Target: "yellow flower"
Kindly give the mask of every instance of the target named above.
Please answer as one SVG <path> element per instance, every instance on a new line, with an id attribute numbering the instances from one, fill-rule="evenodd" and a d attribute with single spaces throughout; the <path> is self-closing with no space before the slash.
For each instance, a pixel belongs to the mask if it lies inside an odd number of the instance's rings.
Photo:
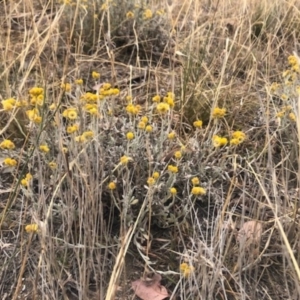
<path id="1" fill-rule="evenodd" d="M 195 187 L 195 185 L 199 185 L 200 181 L 198 177 L 193 177 L 191 180 L 192 183 Z"/>
<path id="2" fill-rule="evenodd" d="M 49 147 L 45 144 L 39 146 L 40 151 L 45 152 L 43 153 L 48 153 L 50 151 Z"/>
<path id="3" fill-rule="evenodd" d="M 170 108 L 169 104 L 162 102 L 158 104 L 156 109 L 157 109 L 158 112 L 162 114 L 163 114 L 167 113 L 170 109 Z"/>
<path id="4" fill-rule="evenodd" d="M 292 111 L 291 114 L 290 112 L 288 116 L 289 118 L 289 119 L 295 122 L 296 120 L 296 116 Z"/>
<path id="5" fill-rule="evenodd" d="M 48 163 L 48 166 L 53 170 L 57 168 L 57 163 L 53 161 L 52 161 Z"/>
<path id="6" fill-rule="evenodd" d="M 137 126 L 139 129 L 145 129 L 146 125 L 143 121 L 140 121 Z"/>
<path id="7" fill-rule="evenodd" d="M 241 143 L 245 140 L 246 134 L 241 131 L 235 131 L 234 133 L 233 131 L 232 138 L 235 139 L 239 140 L 240 144 Z"/>
<path id="8" fill-rule="evenodd" d="M 86 138 L 82 135 L 78 136 L 76 136 L 75 139 L 75 141 L 79 143 L 83 143 L 86 142 Z"/>
<path id="9" fill-rule="evenodd" d="M 221 108 L 217 107 L 213 109 L 212 114 L 212 118 L 222 118 L 224 117 L 226 113 L 226 109 L 225 108 Z"/>
<path id="10" fill-rule="evenodd" d="M 97 71 L 93 71 L 92 74 L 93 79 L 99 79 L 100 77 L 100 73 L 96 72 Z"/>
<path id="11" fill-rule="evenodd" d="M 172 173 L 178 173 L 178 167 L 173 165 L 168 165 L 168 171 L 170 171 Z"/>
<path id="12" fill-rule="evenodd" d="M 225 146 L 228 142 L 227 138 L 218 136 L 216 135 L 214 135 L 212 139 L 213 143 L 213 146 L 217 148 L 223 146 Z"/>
<path id="13" fill-rule="evenodd" d="M 149 19 L 152 18 L 152 14 L 153 15 L 151 10 L 150 9 L 146 9 L 143 14 L 143 18 L 145 19 Z"/>
<path id="14" fill-rule="evenodd" d="M 0 148 L 2 149 L 6 149 L 11 150 L 15 148 L 15 144 L 10 140 L 7 139 L 3 140 L 0 144 Z"/>
<path id="15" fill-rule="evenodd" d="M 154 184 L 155 183 L 155 179 L 153 177 L 149 177 L 147 181 L 147 184 L 150 186 Z"/>
<path id="16" fill-rule="evenodd" d="M 174 132 L 170 132 L 168 135 L 168 139 L 172 140 L 176 137 L 176 133 Z"/>
<path id="17" fill-rule="evenodd" d="M 63 83 L 62 82 L 61 87 L 65 92 L 70 92 L 71 90 L 71 84 L 67 83 Z"/>
<path id="18" fill-rule="evenodd" d="M 169 190 L 170 192 L 173 196 L 177 194 L 177 189 L 173 187 L 172 186 Z"/>
<path id="19" fill-rule="evenodd" d="M 131 158 L 127 156 L 123 156 L 120 158 L 120 163 L 123 165 L 129 164 L 128 163 L 131 159 Z"/>
<path id="20" fill-rule="evenodd" d="M 148 122 L 148 117 L 147 116 L 143 116 L 142 118 L 141 116 L 141 121 L 145 123 L 146 125 Z"/>
<path id="21" fill-rule="evenodd" d="M 176 159 L 180 159 L 182 156 L 182 155 L 181 151 L 175 151 L 174 156 Z"/>
<path id="22" fill-rule="evenodd" d="M 159 172 L 157 172 L 157 171 L 153 173 L 152 176 L 156 181 L 158 179 L 160 175 Z"/>
<path id="23" fill-rule="evenodd" d="M 15 106 L 16 104 L 16 100 L 12 98 L 8 98 L 10 99 L 2 100 L 1 102 L 4 110 L 8 111 L 12 110 Z"/>
<path id="24" fill-rule="evenodd" d="M 147 125 L 145 129 L 145 131 L 149 133 L 153 131 L 153 127 L 151 125 Z"/>
<path id="25" fill-rule="evenodd" d="M 156 103 L 160 102 L 161 98 L 159 95 L 155 95 L 152 99 L 153 102 L 158 102 Z"/>
<path id="26" fill-rule="evenodd" d="M 62 114 L 63 116 L 64 117 L 68 119 L 73 120 L 77 119 L 78 115 L 77 114 L 77 110 L 74 108 L 68 108 L 64 110 Z"/>
<path id="27" fill-rule="evenodd" d="M 55 103 L 52 103 L 49 107 L 50 110 L 52 111 L 56 110 L 57 106 Z"/>
<path id="28" fill-rule="evenodd" d="M 75 82 L 75 84 L 80 85 L 84 84 L 83 83 L 83 79 L 76 79 Z"/>
<path id="29" fill-rule="evenodd" d="M 130 140 L 134 139 L 134 133 L 132 132 L 128 132 L 126 135 L 127 139 Z"/>
<path id="30" fill-rule="evenodd" d="M 26 225 L 25 230 L 27 233 L 36 233 L 38 230 L 38 225 L 36 224 L 28 224 L 30 225 Z"/>
<path id="31" fill-rule="evenodd" d="M 82 136 L 86 139 L 92 139 L 94 136 L 94 132 L 92 131 L 86 131 L 82 133 Z"/>
<path id="32" fill-rule="evenodd" d="M 77 124 L 73 124 L 75 125 L 69 126 L 67 128 L 67 133 L 70 134 L 77 132 L 79 129 L 79 125 Z"/>
<path id="33" fill-rule="evenodd" d="M 126 14 L 126 18 L 130 19 L 134 18 L 134 13 L 132 11 L 128 11 Z"/>
<path id="34" fill-rule="evenodd" d="M 130 104 L 126 106 L 126 109 L 127 113 L 134 115 L 137 115 L 138 114 L 140 110 L 140 106 L 136 105 L 136 106 L 132 104 Z"/>
<path id="35" fill-rule="evenodd" d="M 284 101 L 288 100 L 288 96 L 286 94 L 282 94 L 281 97 L 282 100 Z"/>
<path id="36" fill-rule="evenodd" d="M 206 194 L 206 190 L 202 187 L 194 186 L 191 191 L 192 194 L 195 195 L 204 195 Z"/>
<path id="37" fill-rule="evenodd" d="M 194 271 L 194 267 L 189 265 L 186 263 L 182 263 L 180 266 L 180 271 L 183 275 L 185 278 L 189 277 L 192 272 Z"/>
<path id="38" fill-rule="evenodd" d="M 29 173 L 27 173 L 25 177 L 25 179 L 24 177 L 21 181 L 21 185 L 25 187 L 28 187 L 30 182 L 32 178 L 32 175 Z"/>
<path id="39" fill-rule="evenodd" d="M 201 128 L 203 124 L 202 120 L 197 120 L 193 122 L 193 126 L 196 128 Z"/>
<path id="40" fill-rule="evenodd" d="M 231 145 L 235 146 L 240 144 L 240 141 L 238 139 L 234 138 L 233 137 L 230 141 L 230 145 Z"/>
<path id="41" fill-rule="evenodd" d="M 12 167 L 17 165 L 17 161 L 15 159 L 9 158 L 5 158 L 3 162 L 4 164 L 5 165 L 10 166 Z"/>
<path id="42" fill-rule="evenodd" d="M 111 84 L 109 83 L 103 83 L 102 88 L 105 90 L 109 90 L 111 88 Z"/>
<path id="43" fill-rule="evenodd" d="M 279 111 L 276 115 L 276 117 L 281 118 L 284 116 L 285 112 L 286 111 Z"/>
<path id="44" fill-rule="evenodd" d="M 33 97 L 38 97 L 39 95 L 43 95 L 44 93 L 44 89 L 39 87 L 34 87 L 30 89 L 29 92 L 30 96 Z"/>
<path id="45" fill-rule="evenodd" d="M 293 66 L 298 64 L 298 60 L 296 56 L 292 55 L 288 57 L 288 62 L 290 66 Z"/>
<path id="46" fill-rule="evenodd" d="M 112 190 L 116 189 L 116 183 L 114 182 L 110 182 L 108 185 L 108 189 Z"/>
<path id="47" fill-rule="evenodd" d="M 34 121 L 33 122 L 38 124 L 41 123 L 42 119 L 39 114 L 39 113 L 38 109 L 35 108 L 31 110 L 27 110 L 26 113 L 27 116 L 30 121 Z"/>
<path id="48" fill-rule="evenodd" d="M 131 95 L 127 95 L 126 98 L 125 98 L 127 102 L 133 101 L 132 100 L 132 96 Z"/>

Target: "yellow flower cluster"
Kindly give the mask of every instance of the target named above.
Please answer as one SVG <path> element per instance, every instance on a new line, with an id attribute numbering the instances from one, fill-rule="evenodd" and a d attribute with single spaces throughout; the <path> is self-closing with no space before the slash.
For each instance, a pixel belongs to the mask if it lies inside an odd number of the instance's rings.
<path id="1" fill-rule="evenodd" d="M 10 140 L 8 139 L 3 140 L 0 144 L 0 148 L 2 149 L 11 150 L 15 148 L 15 144 Z"/>
<path id="2" fill-rule="evenodd" d="M 212 139 L 213 145 L 216 149 L 217 148 L 227 145 L 228 141 L 226 137 L 221 137 L 217 135 L 214 135 Z"/>
<path id="3" fill-rule="evenodd" d="M 191 192 L 192 195 L 197 195 L 195 196 L 204 195 L 206 194 L 206 189 L 197 185 L 201 184 L 200 183 L 200 181 L 198 177 L 193 177 L 191 180 L 193 186 Z"/>
<path id="4" fill-rule="evenodd" d="M 30 225 L 26 225 L 25 230 L 27 233 L 36 233 L 38 230 L 38 225 L 36 224 L 28 224 Z"/>
<path id="5" fill-rule="evenodd" d="M 8 98 L 10 99 L 2 100 L 1 102 L 4 110 L 7 111 L 13 110 L 16 106 L 17 101 L 13 98 Z"/>
<path id="6" fill-rule="evenodd" d="M 25 177 L 25 179 L 24 177 L 21 181 L 21 185 L 25 187 L 28 187 L 30 183 L 30 182 L 32 179 L 32 175 L 29 173 L 27 173 Z"/>
<path id="7" fill-rule="evenodd" d="M 157 171 L 153 173 L 152 176 L 147 179 L 147 183 L 149 186 L 154 185 L 160 176 L 159 171 L 158 173 Z"/>
<path id="8" fill-rule="evenodd" d="M 17 165 L 17 161 L 15 159 L 9 158 L 5 158 L 3 162 L 4 164 L 4 165 L 8 166 L 13 167 Z"/>
<path id="9" fill-rule="evenodd" d="M 65 109 L 62 114 L 63 116 L 64 117 L 70 120 L 73 120 L 77 119 L 78 115 L 77 110 L 76 108 L 70 108 L 72 107 Z"/>
<path id="10" fill-rule="evenodd" d="M 292 55 L 288 57 L 288 62 L 290 66 L 292 71 L 299 73 L 300 69 L 299 68 L 299 61 L 297 57 L 293 55 Z"/>
<path id="11" fill-rule="evenodd" d="M 232 137 L 230 141 L 230 145 L 238 145 L 244 142 L 244 141 L 246 137 L 245 133 L 241 131 L 236 131 L 232 133 Z"/>
<path id="12" fill-rule="evenodd" d="M 29 120 L 37 124 L 40 124 L 42 120 L 42 117 L 41 117 L 38 109 L 36 108 L 32 108 L 34 109 L 28 110 L 27 109 L 26 114 Z"/>
<path id="13" fill-rule="evenodd" d="M 203 124 L 202 120 L 197 120 L 193 122 L 193 126 L 196 128 L 201 128 Z"/>
<path id="14" fill-rule="evenodd" d="M 49 147 L 45 144 L 43 144 L 39 146 L 39 150 L 45 153 L 48 153 L 50 151 Z"/>
<path id="15" fill-rule="evenodd" d="M 137 115 L 140 111 L 141 110 L 141 106 L 140 105 L 136 105 L 130 104 L 126 106 L 126 110 L 128 114 L 135 115 Z"/>
<path id="16" fill-rule="evenodd" d="M 173 165 L 168 165 L 168 171 L 172 173 L 178 173 L 178 167 Z"/>
<path id="17" fill-rule="evenodd" d="M 189 277 L 194 270 L 194 267 L 186 263 L 182 263 L 181 265 L 180 263 L 180 271 L 185 278 Z"/>
<path id="18" fill-rule="evenodd" d="M 226 113 L 226 109 L 224 108 L 215 107 L 212 112 L 212 118 L 215 119 L 223 118 L 224 117 Z"/>
<path id="19" fill-rule="evenodd" d="M 29 90 L 29 94 L 31 98 L 30 100 L 30 104 L 33 106 L 37 106 L 35 105 L 42 106 L 44 103 L 44 89 L 39 87 L 34 87 Z"/>
<path id="20" fill-rule="evenodd" d="M 112 181 L 108 184 L 108 189 L 111 190 L 115 190 L 116 188 L 116 183 Z"/>

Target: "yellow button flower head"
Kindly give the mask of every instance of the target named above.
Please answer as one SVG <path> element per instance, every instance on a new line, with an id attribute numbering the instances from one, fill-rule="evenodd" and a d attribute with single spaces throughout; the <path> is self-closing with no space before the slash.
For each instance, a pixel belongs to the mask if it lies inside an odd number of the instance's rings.
<path id="1" fill-rule="evenodd" d="M 157 171 L 153 173 L 152 176 L 156 181 L 160 176 L 159 171 L 158 173 Z"/>
<path id="2" fill-rule="evenodd" d="M 16 100 L 13 98 L 8 98 L 10 99 L 2 100 L 1 102 L 4 110 L 9 111 L 13 109 L 16 105 Z"/>
<path id="3" fill-rule="evenodd" d="M 170 171 L 172 173 L 178 173 L 178 167 L 173 165 L 168 165 L 168 171 Z"/>
<path id="4" fill-rule="evenodd" d="M 202 120 L 197 120 L 193 122 L 193 126 L 196 128 L 201 128 L 203 124 Z"/>
<path id="5" fill-rule="evenodd" d="M 151 125 L 147 125 L 145 129 L 145 131 L 149 133 L 153 131 L 153 127 Z"/>
<path id="6" fill-rule="evenodd" d="M 140 121 L 137 126 L 139 129 L 145 129 L 146 125 L 143 121 Z"/>
<path id="7" fill-rule="evenodd" d="M 64 115 L 62 116 L 68 119 L 73 120 L 77 119 L 78 116 L 76 108 L 68 108 L 64 110 L 62 115 Z"/>
<path id="8" fill-rule="evenodd" d="M 182 152 L 180 151 L 176 151 L 174 152 L 174 156 L 176 159 L 180 159 L 182 156 Z"/>
<path id="9" fill-rule="evenodd" d="M 28 224 L 30 225 L 26 225 L 25 230 L 27 233 L 34 233 L 38 231 L 38 225 L 36 224 Z"/>
<path id="10" fill-rule="evenodd" d="M 145 123 L 146 125 L 148 122 L 148 117 L 147 116 L 143 116 L 142 118 L 141 116 L 141 121 Z"/>
<path id="11" fill-rule="evenodd" d="M 157 108 L 157 111 L 161 114 L 166 114 L 170 109 L 170 105 L 166 103 L 162 102 L 158 104 L 156 110 Z"/>
<path id="12" fill-rule="evenodd" d="M 170 132 L 168 135 L 168 139 L 171 140 L 172 140 L 176 137 L 176 133 L 174 132 Z"/>
<path id="13" fill-rule="evenodd" d="M 194 186 L 191 191 L 192 195 L 204 195 L 206 194 L 206 190 L 202 187 Z"/>
<path id="14" fill-rule="evenodd" d="M 290 66 L 294 66 L 298 64 L 298 60 L 296 56 L 292 55 L 288 57 L 288 62 Z"/>
<path id="15" fill-rule="evenodd" d="M 153 102 L 155 102 L 159 103 L 161 99 L 162 98 L 158 95 L 155 95 L 152 99 Z"/>
<path id="16" fill-rule="evenodd" d="M 216 119 L 218 118 L 222 118 L 224 117 L 226 113 L 226 109 L 225 108 L 221 108 L 217 107 L 213 109 L 212 114 L 212 118 Z"/>
<path id="17" fill-rule="evenodd" d="M 130 19 L 134 18 L 134 13 L 132 11 L 128 11 L 126 14 L 126 18 Z"/>
<path id="18" fill-rule="evenodd" d="M 212 139 L 213 143 L 213 146 L 217 148 L 223 146 L 225 146 L 228 142 L 227 138 L 218 136 L 219 135 L 214 135 Z"/>
<path id="19" fill-rule="evenodd" d="M 191 180 L 192 183 L 195 187 L 195 185 L 199 185 L 200 181 L 198 177 L 193 177 Z"/>
<path id="20" fill-rule="evenodd" d="M 37 124 L 41 123 L 42 119 L 40 115 L 39 116 L 39 112 L 38 109 L 35 108 L 31 110 L 27 110 L 26 113 L 27 116 L 30 121 L 32 121 Z"/>
<path id="21" fill-rule="evenodd" d="M 3 162 L 4 164 L 5 165 L 13 167 L 17 165 L 17 161 L 15 159 L 9 158 L 5 158 Z"/>
<path id="22" fill-rule="evenodd" d="M 116 183 L 112 181 L 112 183 L 111 181 L 108 185 L 108 189 L 111 190 L 115 190 L 116 188 Z"/>
<path id="23" fill-rule="evenodd" d="M 171 187 L 169 190 L 170 192 L 173 196 L 177 194 L 177 189 L 175 187 Z"/>
<path id="24" fill-rule="evenodd" d="M 134 138 L 134 133 L 133 132 L 129 132 L 126 134 L 126 138 L 129 140 L 135 139 Z"/>
<path id="25" fill-rule="evenodd" d="M 8 139 L 3 140 L 0 144 L 0 148 L 3 149 L 11 150 L 15 148 L 15 144 L 10 140 Z"/>
<path id="26" fill-rule="evenodd" d="M 288 116 L 290 120 L 295 122 L 296 120 L 296 116 L 292 111 L 291 114 L 290 112 Z"/>
<path id="27" fill-rule="evenodd" d="M 189 265 L 186 263 L 182 263 L 180 266 L 180 270 L 183 275 L 185 278 L 189 277 L 194 270 L 194 267 Z"/>
<path id="28" fill-rule="evenodd" d="M 70 134 L 77 132 L 79 129 L 79 125 L 77 124 L 73 124 L 75 125 L 69 126 L 67 128 L 67 133 Z"/>
<path id="29" fill-rule="evenodd" d="M 32 175 L 29 173 L 27 173 L 25 177 L 25 179 L 24 177 L 21 181 L 21 185 L 25 187 L 28 187 L 30 182 L 32 178 Z"/>
<path id="30" fill-rule="evenodd" d="M 120 163 L 123 165 L 129 164 L 127 163 L 131 160 L 132 160 L 130 157 L 126 156 L 122 156 L 120 159 Z"/>
<path id="31" fill-rule="evenodd" d="M 50 151 L 49 147 L 45 144 L 43 144 L 39 146 L 40 151 L 45 152 L 43 153 L 48 153 Z"/>
<path id="32" fill-rule="evenodd" d="M 57 163 L 53 161 L 52 161 L 48 163 L 48 166 L 53 170 L 55 170 L 57 167 Z"/>
<path id="33" fill-rule="evenodd" d="M 34 87 L 30 89 L 29 92 L 30 96 L 33 97 L 37 97 L 44 94 L 44 89 L 39 87 Z"/>
<path id="34" fill-rule="evenodd" d="M 83 83 L 83 79 L 79 78 L 81 79 L 76 79 L 75 82 L 75 84 L 80 85 L 84 84 Z"/>
<path id="35" fill-rule="evenodd" d="M 154 185 L 156 180 L 152 177 L 149 177 L 147 181 L 147 183 L 149 186 Z"/>
<path id="36" fill-rule="evenodd" d="M 134 115 L 137 115 L 138 114 L 140 110 L 140 106 L 136 105 L 136 106 L 132 104 L 130 104 L 126 106 L 126 109 L 127 113 Z"/>
<path id="37" fill-rule="evenodd" d="M 69 83 L 63 83 L 62 82 L 61 87 L 65 92 L 70 92 L 71 90 L 71 84 Z"/>
<path id="38" fill-rule="evenodd" d="M 100 73 L 96 72 L 97 71 L 93 71 L 92 74 L 93 79 L 99 79 L 100 77 Z"/>
<path id="39" fill-rule="evenodd" d="M 234 139 L 236 139 L 240 142 L 238 143 L 242 143 L 245 139 L 246 136 L 244 132 L 240 131 L 235 131 L 234 133 L 233 131 L 232 138 Z"/>
<path id="40" fill-rule="evenodd" d="M 92 139 L 94 136 L 94 132 L 92 131 L 86 131 L 82 133 L 82 136 L 86 139 Z"/>
<path id="41" fill-rule="evenodd" d="M 146 9 L 143 14 L 143 18 L 145 19 L 149 19 L 152 18 L 152 14 L 153 15 L 151 10 L 150 9 Z"/>

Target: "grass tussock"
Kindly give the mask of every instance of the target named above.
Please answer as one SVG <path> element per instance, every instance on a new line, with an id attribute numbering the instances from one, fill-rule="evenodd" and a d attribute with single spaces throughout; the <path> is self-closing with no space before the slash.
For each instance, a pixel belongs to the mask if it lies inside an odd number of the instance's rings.
<path id="1" fill-rule="evenodd" d="M 297 49 L 300 25 L 299 1 L 271 1 L 148 1 L 24 1 L 18 2 L 0 1 L 0 93 L 1 97 L 0 142 L 0 217 L 1 237 L 0 294 L 10 299 L 132 299 L 136 297 L 130 284 L 140 278 L 163 285 L 172 299 L 298 299 L 300 295 L 299 244 L 299 152 L 300 114 L 298 103 L 300 92 L 300 58 Z"/>

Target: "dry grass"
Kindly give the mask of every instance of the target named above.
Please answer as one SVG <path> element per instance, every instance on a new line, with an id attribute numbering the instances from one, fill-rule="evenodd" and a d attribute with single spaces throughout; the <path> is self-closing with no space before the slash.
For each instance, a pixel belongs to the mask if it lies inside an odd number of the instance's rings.
<path id="1" fill-rule="evenodd" d="M 153 272 L 160 273 L 172 299 L 296 299 L 300 298 L 299 241 L 299 167 L 300 115 L 297 88 L 300 84 L 298 48 L 300 25 L 300 1 L 215 0 L 205 1 L 148 1 L 135 6 L 139 1 L 79 1 L 68 4 L 51 1 L 5 1 L 0 1 L 0 92 L 1 100 L 14 98 L 20 106 L 2 101 L 0 127 L 0 144 L 5 138 L 14 141 L 15 149 L 0 149 L 0 215 L 1 237 L 0 295 L 5 299 L 135 299 L 130 282 Z M 216 135 L 232 140 L 236 131 L 245 132 L 246 138 L 237 146 L 227 144 L 218 148 Z M 166 114 L 160 113 L 158 104 L 151 100 L 156 95 L 166 97 L 163 103 L 170 102 Z M 104 82 L 112 84 L 97 95 L 103 100 L 87 99 L 87 92 L 97 93 Z M 33 94 L 27 91 L 34 87 L 43 87 L 40 105 Z M 218 119 L 212 116 L 216 108 L 226 108 L 226 115 Z M 148 118 L 145 125 L 151 125 L 154 131 L 147 133 L 140 123 L 143 116 Z M 7 167 L 7 157 L 15 159 L 17 166 Z M 203 128 L 194 128 L 195 120 L 203 121 Z M 128 164 L 119 161 L 123 155 L 130 157 Z M 296 62 L 288 64 L 288 57 L 294 54 Z M 148 18 L 144 15 L 147 8 L 154 14 Z M 93 71 L 102 73 L 100 79 L 92 76 Z M 193 177 L 199 177 L 200 184 L 192 183 Z M 135 13 L 133 18 L 125 17 L 128 11 Z M 126 138 L 129 131 L 135 135 L 132 140 Z M 83 78 L 83 84 L 74 84 L 78 78 Z M 175 139 L 167 137 L 170 132 L 175 132 Z M 60 86 L 71 83 L 71 90 Z M 133 114 L 128 105 L 140 112 Z M 176 188 L 177 193 L 171 194 L 170 188 Z"/>

